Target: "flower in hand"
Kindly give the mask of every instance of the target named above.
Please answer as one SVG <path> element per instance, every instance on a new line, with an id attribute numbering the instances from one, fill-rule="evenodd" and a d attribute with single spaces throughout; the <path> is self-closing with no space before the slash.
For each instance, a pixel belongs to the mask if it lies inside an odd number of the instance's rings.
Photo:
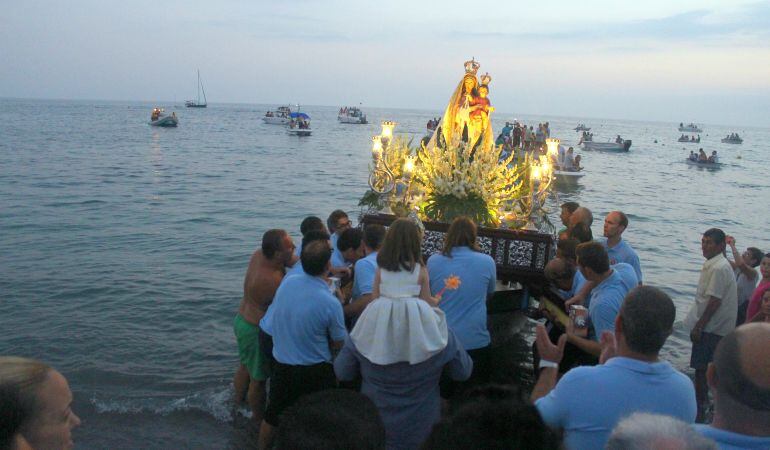
<path id="1" fill-rule="evenodd" d="M 458 289 L 461 284 L 461 280 L 459 276 L 452 275 L 444 280 L 445 284 L 443 288 L 437 293 L 435 297 L 440 300 L 443 294 L 447 289 L 454 290 Z"/>

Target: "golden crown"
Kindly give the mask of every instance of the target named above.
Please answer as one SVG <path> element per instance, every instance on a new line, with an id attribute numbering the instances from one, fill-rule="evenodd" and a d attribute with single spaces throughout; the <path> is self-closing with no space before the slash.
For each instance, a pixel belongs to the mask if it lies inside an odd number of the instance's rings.
<path id="1" fill-rule="evenodd" d="M 473 60 L 467 61 L 464 64 L 466 74 L 471 74 L 475 76 L 477 72 L 480 67 L 479 63 L 475 61 L 475 57 L 471 59 Z"/>
<path id="2" fill-rule="evenodd" d="M 489 84 L 491 81 L 492 77 L 487 73 L 486 73 L 480 77 L 480 84 L 485 86 Z"/>

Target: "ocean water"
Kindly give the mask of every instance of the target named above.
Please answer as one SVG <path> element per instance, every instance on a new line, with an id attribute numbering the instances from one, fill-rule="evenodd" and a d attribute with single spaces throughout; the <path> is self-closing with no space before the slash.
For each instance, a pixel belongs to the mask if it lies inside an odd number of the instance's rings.
<path id="1" fill-rule="evenodd" d="M 262 233 L 269 228 L 286 228 L 297 238 L 300 220 L 311 213 L 325 218 L 332 209 L 341 208 L 358 217 L 357 199 L 365 192 L 371 135 L 378 134 L 381 119 L 399 121 L 396 131 L 422 137 L 425 122 L 442 111 L 426 111 L 365 108 L 370 125 L 343 125 L 336 122 L 337 107 L 302 107 L 313 119 L 312 137 L 288 136 L 283 127 L 261 123 L 267 105 L 211 105 L 206 109 L 186 109 L 177 105 L 159 105 L 176 111 L 181 123 L 177 129 L 158 129 L 147 124 L 151 103 L 1 100 L 0 106 L 0 353 L 35 357 L 51 363 L 68 377 L 75 395 L 75 410 L 84 420 L 74 439 L 83 448 L 236 448 L 253 443 L 243 419 L 233 419 L 230 403 L 232 376 L 238 360 L 231 324 L 241 297 L 243 276 L 251 253 L 258 247 Z M 631 223 L 624 237 L 640 254 L 646 283 L 662 287 L 674 298 L 678 310 L 676 330 L 664 349 L 664 356 L 686 373 L 691 344 L 680 324 L 691 304 L 702 260 L 699 246 L 701 233 L 714 225 L 735 236 L 739 247 L 754 246 L 770 251 L 767 220 L 761 208 L 767 204 L 770 130 L 705 124 L 701 144 L 677 144 L 677 124 L 494 113 L 495 130 L 516 117 L 529 125 L 548 120 L 554 136 L 574 145 L 579 135 L 570 129 L 581 121 L 594 128 L 595 140 L 608 140 L 619 134 L 634 142 L 628 155 L 579 151 L 588 174 L 576 184 L 559 187 L 549 201 L 552 222 L 558 223 L 558 203 L 573 199 L 594 210 L 594 236 L 600 236 L 605 213 L 619 208 L 628 214 Z M 724 165 L 719 171 L 689 166 L 684 161 L 689 149 L 718 150 Z M 735 130 L 746 139 L 743 145 L 721 144 L 718 139 Z"/>

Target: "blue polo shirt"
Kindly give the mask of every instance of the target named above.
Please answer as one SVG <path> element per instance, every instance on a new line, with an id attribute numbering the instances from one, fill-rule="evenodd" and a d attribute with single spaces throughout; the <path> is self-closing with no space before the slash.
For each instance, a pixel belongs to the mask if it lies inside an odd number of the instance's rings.
<path id="1" fill-rule="evenodd" d="M 341 253 L 337 247 L 337 244 L 339 236 L 336 232 L 331 234 L 330 240 L 331 242 L 332 252 L 331 263 L 332 267 L 342 267 L 347 266 Z"/>
<path id="2" fill-rule="evenodd" d="M 326 282 L 321 278 L 304 273 L 288 277 L 281 283 L 267 312 L 260 322 L 261 329 L 273 337 L 273 355 L 278 362 L 290 365 L 309 365 L 333 361 L 328 341 L 343 341 L 347 335 L 342 307 L 338 299 L 332 295 Z"/>
<path id="3" fill-rule="evenodd" d="M 452 257 L 447 257 L 442 254 L 434 254 L 426 261 L 430 280 L 431 291 L 434 296 L 444 287 L 446 279 L 453 275 L 460 277 L 460 285 L 457 290 L 444 290 L 439 306 L 444 311 L 447 323 L 466 350 L 478 349 L 490 345 L 490 336 L 487 326 L 487 314 L 486 301 L 487 295 L 495 292 L 496 282 L 496 266 L 494 260 L 488 255 L 474 251 L 468 247 L 454 247 L 451 253 Z"/>
<path id="4" fill-rule="evenodd" d="M 627 292 L 638 286 L 639 281 L 634 268 L 630 264 L 624 263 L 618 263 L 610 267 L 619 274 L 627 291 Z"/>
<path id="5" fill-rule="evenodd" d="M 579 292 L 586 280 L 580 271 L 577 269 L 573 278 L 572 288 L 568 291 L 566 291 L 559 289 L 559 291 L 562 295 L 565 300 L 569 299 Z M 586 302 L 590 299 L 590 295 L 588 300 L 586 298 Z"/>
<path id="6" fill-rule="evenodd" d="M 373 290 L 373 286 L 377 268 L 377 252 L 373 252 L 365 257 L 360 259 L 355 263 L 354 270 L 354 280 L 352 290 L 352 299 L 355 300 L 364 295 L 371 294 Z"/>
<path id="7" fill-rule="evenodd" d="M 770 436 L 764 437 L 750 436 L 715 428 L 709 425 L 701 424 L 694 424 L 693 426 L 697 432 L 704 436 L 713 440 L 716 442 L 720 450 L 744 450 L 748 449 L 765 450 L 770 449 Z"/>
<path id="8" fill-rule="evenodd" d="M 301 260 L 299 260 L 288 270 L 287 270 L 282 281 L 282 284 L 289 276 L 301 274 L 305 274 L 302 264 Z"/>
<path id="9" fill-rule="evenodd" d="M 671 416 L 690 424 L 696 417 L 696 405 L 694 388 L 691 380 L 675 369 L 667 362 L 650 363 L 625 357 L 613 357 L 603 365 L 577 367 L 567 372 L 559 381 L 553 390 L 534 403 L 545 423 L 554 428 L 565 429 L 565 447 L 570 450 L 587 449 L 603 449 L 613 429 L 620 420 L 636 412 L 641 412 Z"/>
<path id="10" fill-rule="evenodd" d="M 634 268 L 639 284 L 643 281 L 639 258 L 637 254 L 627 242 L 621 238 L 620 242 L 616 246 L 609 248 L 607 244 L 607 238 L 602 238 L 596 239 L 607 249 L 609 258 L 611 264 L 624 263 L 630 264 Z"/>
<path id="11" fill-rule="evenodd" d="M 599 341 L 603 331 L 615 331 L 615 319 L 619 312 L 626 294 L 627 290 L 623 280 L 618 272 L 613 270 L 612 274 L 598 285 L 591 292 L 590 301 L 587 307 L 594 332 L 594 339 Z"/>

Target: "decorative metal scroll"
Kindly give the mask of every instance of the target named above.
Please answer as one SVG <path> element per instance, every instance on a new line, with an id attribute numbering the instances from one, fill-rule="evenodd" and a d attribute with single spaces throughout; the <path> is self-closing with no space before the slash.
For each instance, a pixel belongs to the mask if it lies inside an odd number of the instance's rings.
<path id="1" fill-rule="evenodd" d="M 552 258 L 554 251 L 553 239 L 551 235 L 525 230 L 479 227 L 478 232 L 478 244 L 482 252 L 491 256 L 496 262 L 498 279 L 505 282 L 510 281 L 517 281 L 528 284 L 534 282 L 541 285 L 544 281 L 543 272 L 546 264 Z M 423 255 L 426 260 L 431 255 L 442 251 L 444 244 L 444 238 L 449 226 L 445 223 L 424 221 L 425 231 L 423 239 Z M 381 214 L 364 214 L 361 218 L 362 225 L 373 224 L 388 226 L 397 218 L 393 215 Z"/>

